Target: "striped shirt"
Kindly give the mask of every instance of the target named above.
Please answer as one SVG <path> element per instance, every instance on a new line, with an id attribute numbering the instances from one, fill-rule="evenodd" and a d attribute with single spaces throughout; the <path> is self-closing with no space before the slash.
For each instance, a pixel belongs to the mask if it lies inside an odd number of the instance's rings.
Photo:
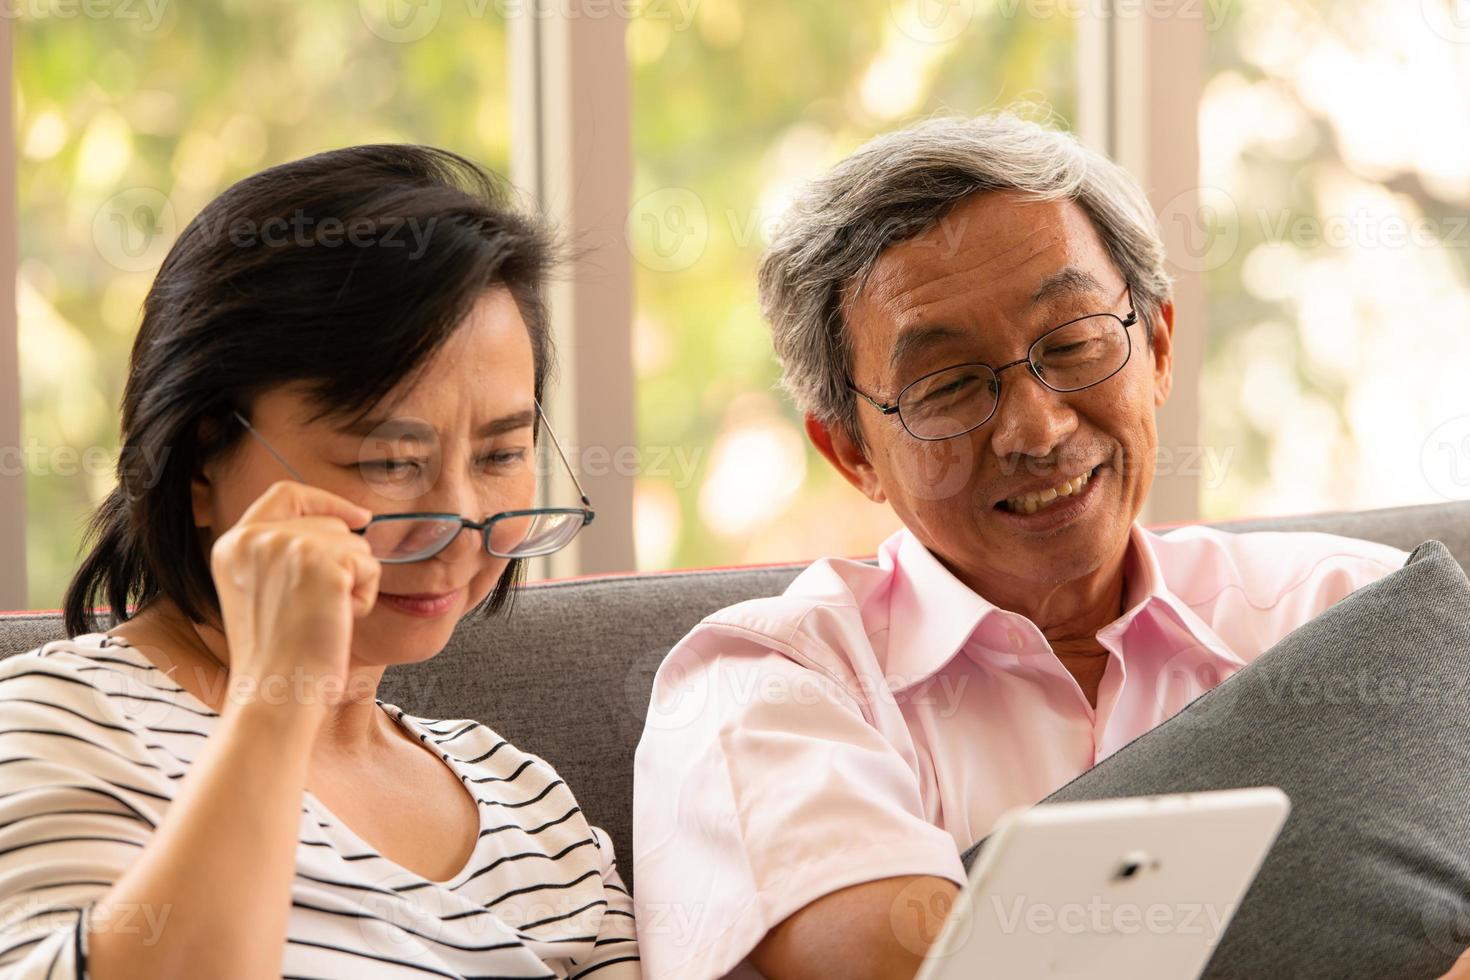
<path id="1" fill-rule="evenodd" d="M 393 719 L 439 754 L 479 802 L 480 834 L 466 867 L 445 882 L 430 881 L 377 854 L 308 791 L 303 797 L 282 977 L 347 978 L 581 978 L 637 980 L 639 965 L 630 898 L 617 876 L 610 839 L 587 822 L 568 788 L 546 762 L 507 743 L 474 721 L 427 721 L 380 702 Z M 120 638 L 94 632 L 0 661 L 0 980 L 62 980 L 85 977 L 89 919 L 89 908 L 136 862 L 220 717 Z M 166 916 L 138 913 L 132 922 L 108 921 L 107 927 L 134 929 L 145 941 L 167 926 Z"/>

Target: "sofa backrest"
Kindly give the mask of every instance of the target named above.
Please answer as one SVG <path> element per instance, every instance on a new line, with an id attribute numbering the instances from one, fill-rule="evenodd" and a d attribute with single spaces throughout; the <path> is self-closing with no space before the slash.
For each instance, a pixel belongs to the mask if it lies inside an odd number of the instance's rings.
<path id="1" fill-rule="evenodd" d="M 519 592 L 510 618 L 461 622 L 445 651 L 428 661 L 387 671 L 378 697 L 429 719 L 478 719 L 521 748 L 544 757 L 560 771 L 591 820 L 612 835 L 623 876 L 631 882 L 632 759 L 642 729 L 654 673 L 671 646 L 705 616 L 732 603 L 782 592 L 802 567 L 793 566 L 612 576 L 529 585 Z M 1462 565 L 1470 569 L 1470 504 L 1455 503 L 1219 524 L 1233 531 L 1278 530 L 1322 531 L 1377 541 L 1408 550 L 1430 538 L 1444 542 Z M 56 613 L 0 614 L 0 657 L 26 651 L 65 634 Z"/>

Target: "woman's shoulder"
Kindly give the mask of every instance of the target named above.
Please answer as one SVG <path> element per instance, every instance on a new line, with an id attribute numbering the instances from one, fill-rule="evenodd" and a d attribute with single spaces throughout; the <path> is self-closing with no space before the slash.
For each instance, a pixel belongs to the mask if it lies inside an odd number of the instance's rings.
<path id="1" fill-rule="evenodd" d="M 35 649 L 0 660 L 0 701 L 30 703 L 41 701 L 61 709 L 62 714 L 98 721 L 136 721 L 137 708 L 150 705 L 152 710 L 174 705 L 184 690 L 123 639 L 103 633 L 91 633 L 45 643 Z"/>
<path id="2" fill-rule="evenodd" d="M 99 632 L 50 641 L 30 651 L 7 658 L 0 665 L 19 664 L 22 668 L 44 665 L 56 673 L 67 672 L 83 675 L 100 685 L 110 678 L 121 678 L 128 681 L 143 681 L 158 687 L 178 689 L 158 667 L 123 638 Z"/>
<path id="3" fill-rule="evenodd" d="M 105 671 L 130 677 L 147 663 L 136 651 L 104 633 L 90 633 L 47 642 L 36 648 L 0 660 L 0 675 L 8 680 L 29 677 L 54 678 L 60 681 L 98 686 L 105 678 Z"/>
<path id="4" fill-rule="evenodd" d="M 512 760 L 517 764 L 528 761 L 550 769 L 550 765 L 538 756 L 521 750 L 484 723 L 469 718 L 433 718 L 409 713 L 396 705 L 379 700 L 378 704 L 429 748 L 439 754 L 464 765 L 483 766 L 497 768 Z"/>
<path id="5" fill-rule="evenodd" d="M 567 937 L 588 934 L 588 917 L 599 918 L 610 897 L 603 891 L 609 879 L 618 889 L 611 838 L 590 823 L 571 788 L 547 759 L 515 745 L 487 725 L 471 719 L 433 719 L 408 715 L 396 706 L 380 703 L 454 770 L 479 803 L 482 824 L 479 849 L 471 863 L 477 867 L 464 881 L 466 897 L 494 906 L 505 921 L 544 924 L 555 938 L 536 932 L 540 941 L 572 941 Z M 551 907 L 576 914 L 547 916 Z M 523 860 L 539 854 L 543 861 Z M 593 922 L 590 934 L 599 932 Z"/>
<path id="6" fill-rule="evenodd" d="M 408 714 L 399 707 L 379 701 L 380 705 L 403 724 L 405 728 L 455 769 L 488 798 L 512 809 L 543 810 L 576 805 L 571 791 L 554 767 L 541 756 L 515 745 L 487 725 L 472 719 L 434 719 Z"/>

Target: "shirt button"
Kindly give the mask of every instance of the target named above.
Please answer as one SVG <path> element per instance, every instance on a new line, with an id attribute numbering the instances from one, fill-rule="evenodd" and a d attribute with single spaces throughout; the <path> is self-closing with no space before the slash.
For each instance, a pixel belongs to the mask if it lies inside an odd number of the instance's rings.
<path id="1" fill-rule="evenodd" d="M 1014 651 L 1019 652 L 1023 651 L 1025 644 L 1025 640 L 1021 632 L 1015 628 L 1008 631 L 1008 640 L 1011 647 Z"/>

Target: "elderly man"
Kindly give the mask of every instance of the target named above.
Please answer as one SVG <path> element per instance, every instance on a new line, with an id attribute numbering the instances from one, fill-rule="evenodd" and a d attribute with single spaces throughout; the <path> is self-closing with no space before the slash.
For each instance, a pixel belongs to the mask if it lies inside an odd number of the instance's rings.
<path id="1" fill-rule="evenodd" d="M 1194 527 L 1159 537 L 1136 524 L 1156 470 L 1155 413 L 1171 394 L 1175 313 L 1154 218 L 1138 185 L 1120 168 L 1061 133 L 1009 116 L 933 121 L 871 141 L 800 196 L 760 269 L 760 294 L 790 390 L 817 450 L 862 494 L 895 510 L 905 528 L 882 544 L 877 562 L 818 560 L 782 596 L 745 603 L 711 616 L 674 649 L 660 670 L 636 766 L 635 881 L 645 971 L 655 980 L 762 974 L 771 979 L 912 977 L 964 875 L 959 856 L 1009 808 L 1035 802 L 1182 708 L 1346 594 L 1404 564 L 1401 550 L 1322 534 L 1230 534 Z"/>

